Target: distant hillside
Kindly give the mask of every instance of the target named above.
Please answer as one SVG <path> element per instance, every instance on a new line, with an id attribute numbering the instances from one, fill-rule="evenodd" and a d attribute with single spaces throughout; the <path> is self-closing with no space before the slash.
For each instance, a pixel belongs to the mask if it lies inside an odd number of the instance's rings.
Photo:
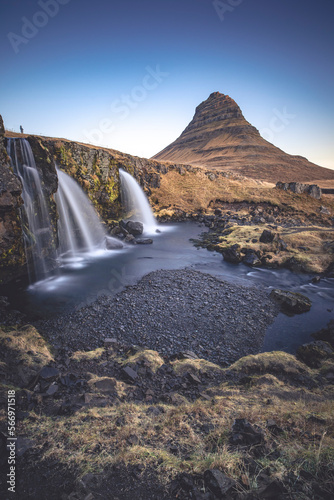
<path id="1" fill-rule="evenodd" d="M 287 182 L 300 181 L 305 182 L 334 181 L 334 170 L 324 168 L 310 162 L 306 158 L 287 154 L 261 137 L 257 129 L 247 122 L 235 101 L 228 96 L 215 91 L 208 99 L 200 104 L 196 109 L 194 117 L 178 139 L 152 158 L 157 160 L 183 163 L 215 169 L 236 172 L 244 176 L 276 183 L 280 180 Z"/>

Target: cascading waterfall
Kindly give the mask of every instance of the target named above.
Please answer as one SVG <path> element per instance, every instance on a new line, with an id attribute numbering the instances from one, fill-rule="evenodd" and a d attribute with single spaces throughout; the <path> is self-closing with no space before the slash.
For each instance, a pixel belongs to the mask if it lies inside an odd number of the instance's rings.
<path id="1" fill-rule="evenodd" d="M 121 182 L 121 187 L 122 203 L 127 214 L 129 214 L 129 218 L 143 223 L 144 227 L 144 231 L 150 233 L 155 232 L 158 227 L 151 208 L 146 196 L 142 189 L 135 179 L 128 173 L 121 169 L 119 171 Z"/>
<path id="2" fill-rule="evenodd" d="M 50 200 L 44 190 L 40 173 L 36 166 L 34 156 L 29 143 L 26 139 L 12 138 L 7 141 L 7 151 L 11 159 L 13 171 L 21 179 L 23 204 L 20 210 L 30 283 L 40 282 L 55 275 L 55 271 L 64 261 L 83 260 L 84 255 L 90 255 L 97 250 L 118 249 L 123 246 L 119 241 L 106 235 L 105 231 L 89 199 L 77 182 L 57 168 L 58 184 L 58 190 L 54 197 L 59 217 L 57 222 L 58 230 L 58 248 L 56 244 L 56 229 L 53 225 L 49 214 L 51 209 Z"/>
<path id="3" fill-rule="evenodd" d="M 59 253 L 61 257 L 76 257 L 83 252 L 91 252 L 102 246 L 106 236 L 104 229 L 90 201 L 87 196 L 75 180 L 62 171 L 57 168 L 58 182 L 58 190 L 55 196 L 59 217 L 58 225 Z"/>
<path id="4" fill-rule="evenodd" d="M 29 276 L 31 282 L 42 280 L 49 276 L 52 271 L 56 266 L 56 251 L 54 237 L 54 231 L 51 223 L 49 214 L 50 210 L 50 203 L 48 198 L 44 193 L 42 180 L 39 172 L 36 166 L 34 156 L 29 143 L 26 139 L 18 138 L 8 139 L 7 146 L 7 152 L 11 159 L 11 163 L 15 174 L 19 177 L 22 183 L 22 198 L 24 203 L 20 209 Z"/>

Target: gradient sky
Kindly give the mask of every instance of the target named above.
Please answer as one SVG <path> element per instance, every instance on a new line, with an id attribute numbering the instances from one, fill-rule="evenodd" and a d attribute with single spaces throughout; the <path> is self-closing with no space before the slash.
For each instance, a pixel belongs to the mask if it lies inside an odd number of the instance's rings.
<path id="1" fill-rule="evenodd" d="M 193 117 L 196 106 L 215 91 L 230 95 L 240 106 L 246 119 L 259 129 L 265 138 L 288 153 L 301 155 L 320 165 L 334 168 L 334 104 L 333 93 L 334 71 L 334 5 L 332 0 L 221 0 L 129 0 L 125 1 L 95 0 L 0 0 L 0 46 L 1 54 L 0 109 L 6 128 L 17 131 L 22 123 L 25 132 L 66 138 L 106 146 L 139 156 L 151 157 L 177 138 Z M 280 127 L 274 119 L 277 115 L 281 116 Z"/>

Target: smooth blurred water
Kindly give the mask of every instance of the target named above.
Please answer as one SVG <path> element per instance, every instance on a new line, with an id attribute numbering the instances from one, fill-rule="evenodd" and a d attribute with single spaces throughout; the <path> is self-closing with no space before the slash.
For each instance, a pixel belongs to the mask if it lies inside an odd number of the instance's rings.
<path id="1" fill-rule="evenodd" d="M 62 266 L 58 276 L 35 284 L 28 289 L 19 292 L 17 286 L 12 289 L 11 298 L 13 303 L 35 317 L 46 317 L 91 303 L 101 294 L 113 296 L 129 285 L 133 285 L 149 272 L 161 269 L 179 269 L 187 267 L 210 274 L 224 280 L 246 286 L 261 286 L 289 290 L 306 294 L 312 301 L 312 307 L 310 312 L 290 317 L 280 313 L 267 331 L 263 347 L 265 351 L 282 350 L 293 352 L 297 346 L 310 340 L 310 334 L 326 326 L 330 319 L 334 319 L 334 279 L 325 279 L 316 285 L 311 282 L 313 276 L 301 274 L 295 274 L 287 270 L 254 269 L 243 265 L 234 265 L 224 262 L 221 254 L 194 247 L 189 238 L 195 238 L 206 229 L 195 223 L 180 223 L 172 225 L 160 225 L 162 233 L 155 233 L 152 237 L 154 241 L 152 245 L 136 245 L 120 250 L 94 252 L 82 255 Z"/>

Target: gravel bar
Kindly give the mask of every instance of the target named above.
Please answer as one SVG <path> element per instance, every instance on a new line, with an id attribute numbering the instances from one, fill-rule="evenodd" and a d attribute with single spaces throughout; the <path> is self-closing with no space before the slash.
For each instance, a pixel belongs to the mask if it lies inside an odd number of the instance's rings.
<path id="1" fill-rule="evenodd" d="M 106 337 L 111 337 L 127 345 L 136 345 L 156 350 L 168 356 L 187 350 L 195 352 L 197 356 L 224 365 L 231 363 L 243 356 L 258 353 L 261 349 L 266 330 L 278 312 L 277 306 L 269 297 L 269 290 L 262 287 L 253 287 L 237 285 L 198 271 L 184 270 L 161 270 L 149 273 L 134 286 L 129 286 L 115 297 L 101 296 L 93 303 L 71 313 L 46 320 L 40 321 L 36 324 L 37 328 L 54 344 L 76 350 L 91 350 L 101 346 Z"/>

